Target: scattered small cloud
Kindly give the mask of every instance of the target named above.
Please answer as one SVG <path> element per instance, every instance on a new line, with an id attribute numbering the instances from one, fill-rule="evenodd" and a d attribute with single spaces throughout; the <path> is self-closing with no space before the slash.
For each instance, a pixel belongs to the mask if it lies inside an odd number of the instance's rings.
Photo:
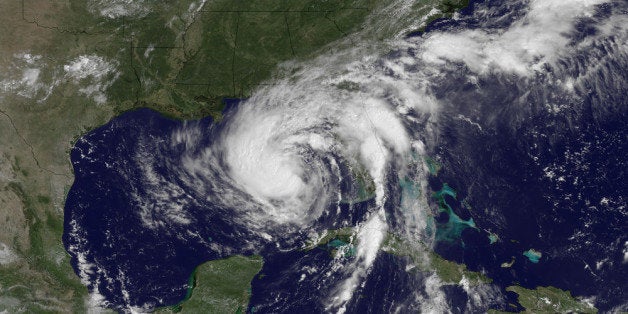
<path id="1" fill-rule="evenodd" d="M 91 13 L 97 15 L 111 19 L 114 19 L 124 17 L 142 17 L 150 12 L 149 6 L 142 0 L 93 0 L 88 2 L 88 7 Z"/>
<path id="2" fill-rule="evenodd" d="M 102 57 L 94 55 L 83 55 L 76 58 L 69 63 L 63 66 L 66 77 L 70 78 L 75 84 L 84 84 L 78 91 L 91 98 L 96 102 L 100 104 L 107 102 L 105 91 L 117 78 L 119 74 L 116 70 L 116 63 L 107 61 Z"/>
<path id="3" fill-rule="evenodd" d="M 0 265 L 5 265 L 10 264 L 15 262 L 19 259 L 17 255 L 12 251 L 10 247 L 5 244 L 0 242 Z"/>
<path id="4" fill-rule="evenodd" d="M 28 98 L 36 98 L 40 101 L 44 101 L 51 93 L 53 87 L 58 83 L 53 80 L 49 82 L 44 82 L 42 70 L 46 65 L 42 60 L 42 56 L 33 54 L 26 52 L 21 52 L 14 55 L 11 63 L 0 74 L 0 92 L 14 94 Z"/>
<path id="5" fill-rule="evenodd" d="M 429 63 L 436 64 L 443 64 L 447 61 L 462 62 L 474 72 L 482 74 L 496 70 L 513 73 L 524 76 L 529 76 L 542 68 L 544 64 L 555 62 L 566 51 L 570 44 L 569 33 L 573 31 L 575 26 L 574 22 L 579 18 L 591 15 L 596 5 L 604 2 L 600 0 L 577 0 L 573 1 L 539 0 L 532 0 L 526 15 L 518 19 L 508 28 L 499 30 L 483 29 L 473 29 L 454 32 L 437 32 L 430 36 L 424 45 L 423 59 Z"/>

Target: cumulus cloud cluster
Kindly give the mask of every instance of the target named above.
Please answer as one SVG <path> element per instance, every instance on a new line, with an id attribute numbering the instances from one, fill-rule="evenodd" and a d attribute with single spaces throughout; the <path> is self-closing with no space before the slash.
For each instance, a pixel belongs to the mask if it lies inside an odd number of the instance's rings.
<path id="1" fill-rule="evenodd" d="M 438 115 L 438 103 L 429 91 L 430 81 L 450 64 L 463 64 L 478 76 L 499 72 L 530 78 L 547 66 L 553 66 L 559 59 L 576 51 L 571 36 L 579 19 L 592 16 L 602 0 L 550 1 L 529 1 L 525 13 L 503 27 L 435 31 L 422 37 L 392 43 L 395 54 L 385 58 L 361 54 L 356 47 L 346 54 L 355 57 L 350 62 L 340 53 L 324 56 L 306 65 L 289 80 L 276 82 L 274 86 L 259 89 L 228 122 L 230 126 L 219 149 L 224 151 L 229 168 L 228 175 L 259 202 L 267 215 L 280 221 L 306 223 L 305 217 L 315 217 L 324 209 L 312 204 L 331 192 L 325 184 L 325 178 L 334 174 L 317 165 L 316 159 L 305 158 L 301 151 L 305 148 L 317 152 L 330 152 L 366 166 L 375 183 L 377 208 L 357 230 L 361 238 L 355 271 L 340 287 L 331 305 L 342 309 L 368 271 L 383 240 L 387 224 L 382 211 L 378 213 L 386 198 L 386 183 L 398 179 L 385 171 L 391 167 L 403 172 L 414 147 L 421 147 L 420 139 L 408 133 L 406 126 L 415 122 L 418 115 Z M 353 86 L 349 89 L 337 88 L 346 85 Z M 608 35 L 601 32 L 597 37 Z M 414 211 L 423 210 L 417 206 Z M 604 23 L 617 23 L 610 20 Z"/>
<path id="2" fill-rule="evenodd" d="M 22 52 L 14 55 L 12 64 L 0 73 L 0 91 L 4 93 L 10 93 L 29 98 L 36 98 L 40 101 L 46 100 L 58 82 L 45 83 L 41 76 L 42 69 L 45 65 L 41 55 L 37 55 L 26 52 Z"/>
<path id="3" fill-rule="evenodd" d="M 525 12 L 513 21 L 489 28 L 435 30 L 420 37 L 392 40 L 386 43 L 391 52 L 385 55 L 360 46 L 327 53 L 313 60 L 299 62 L 292 73 L 259 88 L 223 120 L 217 141 L 209 145 L 199 140 L 200 124 L 188 124 L 172 133 L 172 146 L 184 147 L 181 157 L 169 170 L 177 176 L 176 180 L 155 171 L 150 153 L 137 155 L 136 161 L 142 163 L 143 178 L 150 189 L 149 193 L 137 193 L 138 203 L 145 196 L 141 214 L 147 226 L 154 228 L 168 225 L 151 223 L 156 213 L 175 224 L 186 225 L 192 218 L 185 214 L 186 205 L 200 195 L 225 208 L 231 209 L 243 218 L 249 228 L 268 240 L 288 230 L 295 233 L 309 228 L 327 211 L 340 202 L 341 182 L 346 179 L 339 170 L 343 165 L 361 165 L 375 184 L 375 200 L 362 221 L 355 225 L 357 244 L 356 257 L 344 271 L 329 300 L 328 311 L 343 311 L 370 272 L 390 227 L 387 214 L 397 215 L 397 208 L 385 208 L 391 186 L 398 187 L 400 177 L 425 183 L 424 169 L 416 166 L 416 156 L 421 154 L 430 119 L 437 119 L 442 105 L 430 89 L 433 83 L 447 75 L 447 70 L 461 64 L 466 66 L 465 75 L 478 76 L 500 73 L 531 79 L 546 66 L 553 66 L 562 58 L 578 50 L 571 35 L 579 19 L 592 16 L 602 0 L 532 0 L 525 3 Z M 89 83 L 79 91 L 101 103 L 105 101 L 104 91 L 115 76 L 115 64 L 96 55 L 78 57 L 64 67 L 67 76 L 80 83 Z M 448 311 L 448 306 L 439 280 L 436 275 L 426 278 L 425 294 L 417 296 L 425 311 Z M 420 235 L 427 200 L 403 202 L 404 211 L 398 215 L 407 226 L 406 235 Z M 597 26 L 600 32 L 586 39 L 589 44 L 623 26 L 620 19 L 609 18 Z M 482 303 L 491 290 L 468 302 Z M 111 8 L 127 8 L 131 2 L 121 1 Z M 105 16 L 114 17 L 126 14 L 112 9 Z M 408 8 L 408 1 L 401 1 L 392 8 Z M 275 230 L 278 225 L 291 228 Z"/>
<path id="4" fill-rule="evenodd" d="M 504 71 L 523 76 L 531 76 L 546 64 L 554 64 L 560 57 L 576 50 L 571 44 L 570 36 L 578 19 L 592 16 L 597 5 L 607 1 L 601 0 L 550 1 L 534 0 L 529 2 L 526 14 L 516 20 L 508 28 L 488 29 L 466 29 L 450 32 L 438 32 L 431 34 L 422 45 L 422 58 L 427 62 L 435 66 L 443 65 L 447 62 L 460 62 L 476 73 L 484 74 L 494 71 Z M 617 21 L 610 21 L 599 27 L 607 28 L 611 25 L 618 25 Z"/>
<path id="5" fill-rule="evenodd" d="M 88 7 L 93 14 L 112 19 L 124 17 L 141 17 L 150 12 L 149 3 L 143 0 L 111 0 L 107 1 L 97 0 L 90 0 L 88 3 Z"/>
<path id="6" fill-rule="evenodd" d="M 79 92 L 93 99 L 97 103 L 101 104 L 106 102 L 107 98 L 105 92 L 108 87 L 116 80 L 119 74 L 116 70 L 116 63 L 113 61 L 107 61 L 102 57 L 95 55 L 81 55 L 63 66 L 66 76 L 72 80 L 76 84 L 81 84 Z"/>

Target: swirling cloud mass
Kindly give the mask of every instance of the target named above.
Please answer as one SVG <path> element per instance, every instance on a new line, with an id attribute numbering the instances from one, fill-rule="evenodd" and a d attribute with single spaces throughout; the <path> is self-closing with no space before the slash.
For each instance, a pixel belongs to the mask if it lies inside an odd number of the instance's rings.
<path id="1" fill-rule="evenodd" d="M 350 226 L 355 228 L 356 258 L 350 261 L 338 260 L 319 272 L 338 279 L 324 289 L 326 310 L 343 312 L 367 279 L 388 233 L 395 233 L 414 243 L 433 243 L 433 234 L 425 233 L 430 212 L 428 196 L 405 197 L 400 187 L 401 179 L 417 182 L 419 190 L 427 190 L 428 169 L 420 158 L 439 143 L 439 123 L 474 110 L 472 102 L 462 101 L 466 95 L 485 95 L 501 89 L 488 86 L 487 81 L 509 89 L 507 98 L 524 112 L 531 94 L 541 86 L 551 86 L 550 90 L 534 100 L 556 110 L 555 103 L 576 104 L 589 94 L 599 92 L 613 84 L 603 80 L 617 76 L 604 66 L 613 62 L 626 71 L 628 24 L 625 3 L 596 0 L 535 0 L 509 4 L 475 4 L 472 14 L 460 15 L 418 36 L 403 36 L 416 25 L 397 25 L 387 20 L 365 27 L 364 34 L 376 28 L 399 28 L 398 34 L 383 44 L 369 43 L 357 47 L 349 43 L 363 35 L 357 34 L 335 45 L 341 48 L 322 54 L 313 60 L 288 63 L 276 77 L 229 110 L 219 124 L 191 121 L 181 125 L 166 125 L 167 135 L 146 134 L 130 129 L 126 145 L 132 158 L 124 163 L 114 159 L 103 163 L 96 138 L 89 135 L 80 140 L 73 154 L 75 170 L 87 164 L 98 164 L 112 171 L 124 191 L 126 204 L 139 219 L 145 232 L 177 237 L 198 243 L 212 252 L 202 258 L 226 256 L 244 245 L 244 252 L 252 252 L 269 243 L 281 251 L 301 248 L 305 240 L 324 233 L 326 229 Z M 115 273 L 95 252 L 80 226 L 81 215 L 66 213 L 66 219 L 75 222 L 64 238 L 80 269 L 79 274 L 92 290 L 101 304 L 125 310 L 145 310 L 162 303 L 135 298 L 133 288 L 125 289 L 124 276 L 129 287 L 135 285 L 130 269 Z M 211 229 L 215 220 L 201 218 L 216 212 L 232 217 L 226 232 L 234 238 L 240 237 L 248 243 L 209 243 L 197 226 L 207 223 Z M 448 311 L 449 306 L 438 288 L 439 279 L 431 277 L 414 297 L 421 311 Z M 359 204 L 364 214 L 350 213 L 356 209 L 347 188 L 370 184 L 370 200 Z M 114 245 L 115 235 L 102 236 L 102 245 Z M 69 197 L 69 205 L 80 203 L 79 191 Z M 627 91 L 625 77 L 612 88 Z M 121 290 L 127 293 L 121 300 L 111 296 L 112 292 Z M 592 27 L 585 33 L 581 27 L 584 20 Z M 601 56 L 595 60 L 586 58 L 595 52 Z M 87 174 L 77 171 L 77 183 Z M 390 11 L 403 5 L 395 2 Z"/>

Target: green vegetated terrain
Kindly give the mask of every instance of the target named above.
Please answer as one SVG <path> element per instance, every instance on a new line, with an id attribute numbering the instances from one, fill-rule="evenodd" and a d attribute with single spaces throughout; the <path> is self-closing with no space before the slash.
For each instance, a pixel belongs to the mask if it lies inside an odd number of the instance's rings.
<path id="1" fill-rule="evenodd" d="M 413 244 L 392 233 L 388 233 L 384 242 L 382 250 L 390 254 L 408 258 L 418 271 L 435 273 L 444 283 L 453 284 L 459 284 L 463 278 L 467 280 L 472 285 L 492 283 L 492 279 L 479 272 L 468 270 L 466 266 L 452 261 L 447 260 L 435 253 L 423 243 Z M 338 245 L 345 245 L 350 244 L 354 246 L 360 245 L 355 238 L 356 229 L 350 227 L 340 229 L 328 230 L 322 237 L 311 243 L 306 247 L 306 251 L 319 247 L 334 247 Z"/>
<path id="2" fill-rule="evenodd" d="M 535 289 L 528 289 L 518 286 L 509 286 L 506 290 L 516 293 L 518 296 L 517 301 L 526 309 L 520 313 L 596 313 L 599 311 L 594 307 L 573 297 L 569 291 L 565 291 L 554 287 L 538 287 Z M 488 313 L 509 313 L 495 310 L 492 310 Z"/>
<path id="3" fill-rule="evenodd" d="M 111 18 L 101 16 L 98 11 L 99 1 L 51 0 L 0 1 L 0 24 L 4 30 L 0 40 L 0 160 L 0 254 L 0 311 L 17 312 L 84 312 L 87 301 L 87 290 L 72 269 L 61 240 L 63 232 L 63 208 L 66 195 L 74 179 L 68 154 L 74 142 L 88 131 L 103 124 L 122 111 L 148 106 L 174 118 L 197 118 L 208 115 L 220 118 L 223 97 L 247 97 L 251 90 L 270 77 L 279 62 L 309 57 L 330 43 L 358 29 L 376 4 L 372 1 L 212 1 L 199 9 L 200 1 L 149 1 L 145 14 Z M 102 60 L 110 71 L 85 77 L 72 77 L 68 72 L 71 66 L 79 64 L 83 57 Z"/>
<path id="4" fill-rule="evenodd" d="M 61 241 L 63 230 L 63 207 L 67 193 L 73 181 L 73 173 L 69 158 L 70 149 L 79 137 L 125 111 L 147 106 L 173 118 L 191 119 L 210 115 L 219 120 L 224 98 L 245 97 L 272 76 L 281 62 L 308 58 L 334 47 L 330 44 L 362 29 L 369 16 L 377 15 L 384 1 L 370 0 L 317 1 L 313 0 L 211 1 L 202 6 L 200 1 L 146 1 L 144 13 L 113 17 L 102 16 L 98 7 L 107 1 L 92 0 L 16 0 L 0 2 L 0 100 L 0 236 L 0 312 L 19 313 L 80 313 L 88 311 L 88 291 L 70 266 L 70 259 Z M 237 259 L 205 263 L 197 272 L 197 285 L 190 299 L 180 305 L 184 311 L 209 300 L 229 299 L 233 290 L 220 291 L 197 287 L 224 287 L 214 282 L 219 277 L 211 272 L 211 267 L 231 267 Z M 432 0 L 415 5 L 417 19 L 425 16 L 440 2 Z M 225 303 L 242 306 L 247 299 L 240 295 Z M 92 64 L 80 66 L 84 60 L 98 60 L 100 65 L 92 68 Z M 244 271 L 233 287 L 239 286 L 250 274 Z M 71 74 L 72 69 L 80 69 L 82 74 Z M 210 269 L 204 277 L 205 265 Z"/>
<path id="5" fill-rule="evenodd" d="M 565 291 L 554 287 L 538 287 L 532 290 L 517 286 L 511 286 L 505 290 L 517 293 L 519 303 L 526 308 L 526 313 L 596 313 L 597 309 L 581 301 L 574 298 L 569 291 Z"/>
<path id="6" fill-rule="evenodd" d="M 468 270 L 466 266 L 443 258 L 429 249 L 421 248 L 424 245 L 411 245 L 397 236 L 389 234 L 384 245 L 384 251 L 399 256 L 404 256 L 409 257 L 419 270 L 425 272 L 434 272 L 444 283 L 453 284 L 459 284 L 464 278 L 469 285 L 490 284 L 493 280 L 479 272 Z M 518 297 L 518 302 L 526 309 L 523 313 L 597 313 L 596 308 L 572 296 L 570 292 L 553 287 L 538 287 L 532 290 L 517 286 L 510 286 L 505 290 L 517 293 Z M 489 313 L 509 313 L 496 310 L 490 310 Z M 514 304 L 513 309 L 517 308 Z"/>
<path id="7" fill-rule="evenodd" d="M 327 245 L 334 240 L 340 240 L 346 243 L 354 243 L 355 231 L 353 227 L 344 227 L 346 228 L 335 229 L 329 230 L 320 238 L 307 244 L 305 250 L 310 250 L 315 248 L 319 246 Z"/>
<path id="8" fill-rule="evenodd" d="M 383 247 L 383 250 L 391 254 L 399 256 L 404 256 L 409 258 L 418 270 L 425 272 L 434 272 L 444 283 L 453 284 L 458 284 L 465 278 L 470 285 L 488 284 L 493 281 L 480 272 L 471 271 L 467 269 L 466 265 L 447 260 L 434 252 L 424 244 L 411 244 L 400 237 L 393 234 L 388 234 Z"/>
<path id="9" fill-rule="evenodd" d="M 309 241 L 306 245 L 305 249 L 306 251 L 318 248 L 328 251 L 332 258 L 340 257 L 349 258 L 356 256 L 356 247 L 358 244 L 356 237 L 356 229 L 352 227 L 346 227 L 344 228 L 328 230 L 321 238 Z"/>
<path id="10" fill-rule="evenodd" d="M 263 264 L 263 259 L 259 256 L 242 256 L 236 255 L 226 259 L 210 261 L 203 264 L 197 267 L 190 281 L 193 283 L 193 287 L 189 290 L 187 298 L 179 304 L 169 308 L 160 309 L 158 312 L 202 313 L 242 313 L 246 312 L 251 292 L 251 282 L 256 274 L 261 271 Z"/>
<path id="11" fill-rule="evenodd" d="M 188 4 L 178 3 L 176 8 L 169 4 L 160 5 L 153 12 L 142 18 L 125 21 L 120 39 L 124 45 L 117 50 L 128 49 L 127 68 L 135 68 L 112 87 L 125 99 L 129 94 L 137 96 L 135 100 L 171 116 L 183 118 L 196 118 L 208 115 L 219 117 L 223 98 L 241 98 L 249 96 L 251 91 L 270 76 L 280 62 L 296 58 L 305 58 L 330 43 L 357 29 L 369 13 L 374 1 L 344 1 L 325 2 L 312 0 L 304 1 L 266 0 L 262 1 L 219 1 L 209 2 L 193 16 L 182 14 L 173 19 L 173 12 L 187 12 Z M 136 107 L 136 102 L 127 102 L 118 107 L 118 111 Z M 172 27 L 163 28 L 168 22 Z"/>

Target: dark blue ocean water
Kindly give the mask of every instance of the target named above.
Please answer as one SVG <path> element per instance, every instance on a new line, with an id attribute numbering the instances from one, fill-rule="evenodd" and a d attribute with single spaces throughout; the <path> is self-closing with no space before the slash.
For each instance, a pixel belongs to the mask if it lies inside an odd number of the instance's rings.
<path id="1" fill-rule="evenodd" d="M 223 258 L 235 254 L 262 254 L 266 260 L 265 269 L 271 279 L 274 271 L 284 271 L 285 258 L 273 242 L 264 239 L 248 230 L 238 222 L 238 214 L 232 209 L 219 207 L 202 197 L 193 195 L 198 201 L 184 207 L 193 219 L 191 223 L 183 225 L 172 224 L 157 228 L 149 228 L 144 221 L 164 221 L 156 209 L 154 217 L 141 217 L 142 206 L 159 207 L 151 193 L 156 188 L 148 183 L 143 166 L 150 163 L 155 173 L 174 182 L 180 181 L 179 169 L 173 166 L 179 164 L 183 153 L 190 149 L 172 145 L 173 134 L 191 124 L 203 132 L 195 135 L 201 140 L 198 144 L 199 150 L 210 145 L 221 127 L 208 118 L 197 121 L 178 121 L 169 119 L 152 110 L 143 109 L 126 113 L 87 134 L 77 142 L 70 155 L 75 171 L 75 181 L 66 200 L 64 244 L 72 256 L 72 266 L 80 273 L 80 264 L 89 265 L 88 275 L 90 291 L 97 291 L 106 298 L 112 308 L 122 310 L 131 306 L 160 306 L 176 304 L 184 298 L 188 289 L 188 280 L 195 267 L 206 261 Z M 362 220 L 373 199 L 355 204 L 340 204 L 341 210 L 337 213 L 335 206 L 328 215 L 323 215 L 316 223 L 322 230 L 343 227 L 339 222 L 354 225 Z M 321 252 L 314 251 L 306 254 L 313 264 L 320 261 L 314 257 Z M 324 252 L 325 258 L 321 265 L 331 262 L 329 252 Z M 172 202 L 178 202 L 183 196 L 169 196 Z M 85 259 L 79 264 L 78 253 L 84 253 Z M 136 196 L 150 204 L 138 203 Z M 151 160 L 139 153 L 149 153 Z M 291 285 L 284 287 L 292 291 Z M 230 106 L 238 106 L 234 101 Z"/>
<path id="2" fill-rule="evenodd" d="M 224 256 L 210 248 L 210 242 L 215 241 L 226 247 L 244 247 L 243 237 L 234 236 L 236 231 L 225 220 L 224 210 L 207 204 L 202 208 L 190 208 L 204 214 L 196 216 L 196 225 L 203 228 L 193 228 L 200 238 L 213 241 L 202 241 L 184 234 L 185 230 L 170 229 L 166 232 L 145 228 L 138 214 L 138 208 L 129 192 L 135 187 L 141 191 L 144 186 L 142 182 L 136 182 L 135 178 L 143 177 L 138 165 L 133 160 L 139 146 L 148 145 L 142 149 L 150 149 L 165 159 L 177 157 L 177 149 L 168 152 L 167 145 L 154 144 L 166 141 L 172 132 L 183 123 L 165 118 L 150 110 L 139 110 L 126 113 L 83 137 L 78 141 L 71 153 L 71 157 L 75 172 L 75 181 L 69 193 L 65 208 L 65 232 L 63 240 L 67 248 L 77 245 L 80 252 L 90 252 L 86 256 L 86 263 L 95 265 L 91 278 L 90 290 L 97 289 L 116 309 L 126 305 L 163 304 L 175 304 L 185 296 L 187 289 L 187 280 L 194 268 L 204 261 Z M 206 139 L 210 139 L 212 120 L 208 118 L 195 122 L 207 126 L 208 133 Z M 80 226 L 80 237 L 74 237 L 68 231 L 73 229 L 72 224 Z M 131 297 L 130 303 L 123 300 L 122 290 L 128 291 Z M 73 255 L 72 264 L 77 269 L 77 258 Z M 139 144 L 147 138 L 154 142 Z M 169 170 L 156 168 L 156 172 L 165 172 Z M 237 253 L 248 253 L 243 250 Z"/>
<path id="3" fill-rule="evenodd" d="M 479 78 L 476 84 L 468 83 L 469 70 L 462 66 L 441 77 L 432 87 L 433 96 L 442 104 L 434 134 L 423 139 L 430 155 L 443 166 L 439 173 L 430 178 L 430 192 L 438 192 L 445 182 L 456 191 L 456 197 L 445 196 L 447 203 L 461 220 L 473 219 L 476 227 L 465 227 L 459 238 L 446 238 L 436 243 L 435 250 L 446 258 L 466 264 L 472 270 L 482 271 L 502 288 L 515 284 L 530 288 L 549 285 L 569 290 L 575 295 L 596 296 L 596 306 L 606 311 L 628 299 L 628 272 L 622 255 L 626 240 L 626 175 L 628 99 L 627 64 L 625 54 L 603 59 L 574 97 L 562 93 L 550 78 L 554 75 L 578 76 L 586 66 L 590 55 L 615 55 L 608 46 L 600 45 L 569 59 L 561 60 L 560 66 L 530 80 L 495 73 Z M 263 254 L 265 261 L 263 269 L 253 281 L 250 310 L 258 313 L 281 312 L 317 313 L 326 308 L 321 302 L 344 277 L 324 277 L 334 261 L 329 250 L 323 247 L 308 251 L 294 250 L 286 252 L 242 227 L 232 209 L 222 208 L 201 196 L 189 194 L 197 200 L 185 208 L 193 219 L 186 226 L 174 225 L 151 229 L 138 213 L 145 204 L 139 204 L 135 197 L 150 194 L 152 187 L 141 180 L 143 163 L 137 152 L 150 153 L 156 173 L 177 183 L 176 165 L 186 148 L 172 145 L 172 133 L 188 124 L 200 125 L 199 148 L 210 146 L 223 126 L 213 123 L 210 118 L 185 122 L 168 119 L 151 110 L 145 109 L 126 113 L 81 137 L 70 154 L 76 178 L 66 201 L 64 243 L 72 256 L 73 267 L 80 274 L 79 265 L 93 265 L 85 275 L 91 291 L 97 291 L 107 299 L 110 307 L 121 310 L 131 306 L 160 306 L 176 304 L 185 297 L 188 287 L 188 279 L 194 268 L 203 262 L 236 254 Z M 387 312 L 399 305 L 403 311 L 415 311 L 419 308 L 412 293 L 424 286 L 424 273 L 404 271 L 409 262 L 402 257 L 380 253 L 363 287 L 347 306 L 350 313 Z M 473 2 L 456 20 L 440 20 L 427 27 L 426 32 L 481 28 L 504 28 L 522 15 L 522 1 L 506 4 L 496 1 Z M 340 227 L 336 222 L 345 220 L 354 224 L 362 220 L 372 200 L 349 208 L 345 203 L 340 215 L 324 215 L 316 224 L 320 229 Z M 445 291 L 453 311 L 464 312 L 468 297 L 460 287 L 450 286 Z M 572 36 L 576 42 L 594 32 L 584 21 Z M 522 252 L 533 248 L 543 254 L 538 263 L 531 262 Z M 436 225 L 446 226 L 451 217 L 442 212 L 436 219 Z M 507 303 L 514 303 L 514 295 L 506 294 L 506 300 L 491 306 L 505 309 Z M 547 103 L 566 105 L 559 113 L 548 112 Z M 619 8 L 605 5 L 595 14 L 602 16 Z M 488 230 L 500 237 L 498 242 L 490 244 Z M 307 269 L 323 270 L 300 279 Z M 478 124 L 481 128 L 460 119 L 460 114 Z M 509 269 L 499 266 L 514 259 L 515 263 Z M 437 213 L 438 200 L 431 199 L 432 210 Z M 230 111 L 238 105 L 238 100 L 229 100 Z M 391 214 L 391 225 L 395 228 L 395 216 Z"/>
<path id="4" fill-rule="evenodd" d="M 456 213 L 463 219 L 473 218 L 479 229 L 493 231 L 501 240 L 490 245 L 486 232 L 470 228 L 464 231 L 461 245 L 444 242 L 437 244 L 436 251 L 448 258 L 464 263 L 474 270 L 483 270 L 500 285 L 505 286 L 516 283 L 529 288 L 550 285 L 569 290 L 575 295 L 596 296 L 596 306 L 605 311 L 628 300 L 628 270 L 624 261 L 624 243 L 628 240 L 626 224 L 626 210 L 628 138 L 628 82 L 625 76 L 628 71 L 628 60 L 625 52 L 613 51 L 612 45 L 601 44 L 561 61 L 559 66 L 532 80 L 497 74 L 480 77 L 476 85 L 467 80 L 468 70 L 461 68 L 435 83 L 433 91 L 444 106 L 437 133 L 437 140 L 432 142 L 431 153 L 444 167 L 431 181 L 431 188 L 436 191 L 446 182 L 458 192 L 456 200 L 449 198 Z M 588 73 L 584 86 L 575 97 L 552 83 L 555 76 L 577 77 L 582 74 L 592 56 L 599 56 L 595 71 Z M 432 30 L 486 27 L 486 23 L 471 11 L 465 10 L 467 16 L 455 21 L 443 20 L 431 25 Z M 593 19 L 609 15 L 610 11 L 626 10 L 616 6 L 600 6 L 592 18 L 581 21 L 572 37 L 577 41 L 594 34 Z M 509 8 L 494 1 L 474 3 L 482 12 L 481 16 L 516 16 Z M 538 264 L 532 262 L 521 254 L 532 247 L 543 254 Z M 563 105 L 564 109 L 557 113 L 547 110 L 548 103 Z M 501 268 L 500 263 L 510 261 L 514 256 L 515 262 L 511 268 Z M 460 120 L 460 114 L 482 127 Z M 499 22 L 488 22 L 488 26 L 500 27 Z M 470 205 L 471 210 L 460 204 L 463 200 Z M 498 19 L 508 24 L 511 19 Z"/>

